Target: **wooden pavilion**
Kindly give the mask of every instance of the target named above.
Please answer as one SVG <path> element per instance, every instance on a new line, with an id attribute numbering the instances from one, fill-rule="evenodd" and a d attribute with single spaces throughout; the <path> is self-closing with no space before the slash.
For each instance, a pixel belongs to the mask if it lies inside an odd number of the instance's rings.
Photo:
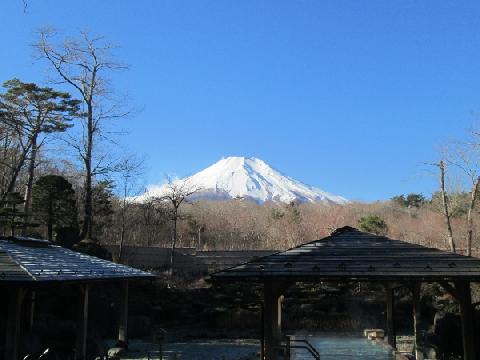
<path id="1" fill-rule="evenodd" d="M 471 282 L 480 282 L 480 259 L 460 255 L 368 233 L 349 227 L 344 227 L 336 230 L 328 237 L 301 245 L 297 247 L 261 258 L 212 274 L 213 281 L 247 281 L 263 283 L 264 289 L 264 300 L 262 352 L 265 360 L 277 360 L 276 356 L 281 340 L 281 296 L 289 286 L 297 282 L 373 282 L 382 283 L 386 288 L 387 332 L 388 343 L 395 349 L 394 296 L 394 289 L 400 286 L 406 286 L 412 291 L 416 360 L 423 359 L 423 354 L 419 327 L 420 315 L 420 288 L 422 283 L 437 282 L 459 302 L 461 317 L 464 360 L 480 359 L 474 333 L 474 316 L 471 298 Z"/>
<path id="2" fill-rule="evenodd" d="M 140 270 L 69 250 L 60 246 L 56 246 L 45 240 L 22 237 L 0 237 L 0 286 L 2 296 L 8 298 L 6 333 L 3 354 L 0 354 L 0 359 L 9 360 L 16 360 L 20 357 L 19 346 L 22 330 L 23 311 L 27 309 L 30 322 L 34 322 L 35 296 L 36 292 L 45 289 L 55 289 L 55 286 L 67 284 L 79 288 L 79 317 L 77 327 L 75 354 L 76 359 L 85 360 L 87 351 L 87 331 L 89 304 L 89 288 L 92 283 L 101 282 L 120 282 L 123 290 L 119 318 L 119 341 L 127 342 L 128 296 L 128 280 L 151 279 L 155 276 Z M 58 295 L 53 291 L 52 297 Z"/>

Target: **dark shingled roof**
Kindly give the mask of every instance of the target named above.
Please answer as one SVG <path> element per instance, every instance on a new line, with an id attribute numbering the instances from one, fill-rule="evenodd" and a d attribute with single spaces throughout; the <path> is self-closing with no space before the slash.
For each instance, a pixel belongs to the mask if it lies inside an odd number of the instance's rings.
<path id="1" fill-rule="evenodd" d="M 463 280 L 480 281 L 480 259 L 464 256 L 457 254 L 372 234 L 360 231 L 350 227 L 343 227 L 335 231 L 328 237 L 310 242 L 291 249 L 264 257 L 212 274 L 212 278 L 218 280 L 293 280 L 297 281 L 320 280 L 328 281 L 371 280 Z"/>
<path id="2" fill-rule="evenodd" d="M 40 282 L 63 281 L 85 281 L 104 280 L 154 278 L 153 274 L 127 266 L 115 263 L 80 253 L 58 246 L 53 245 L 47 241 L 37 239 L 17 237 L 13 238 L 0 238 L 0 283 L 13 282 Z"/>

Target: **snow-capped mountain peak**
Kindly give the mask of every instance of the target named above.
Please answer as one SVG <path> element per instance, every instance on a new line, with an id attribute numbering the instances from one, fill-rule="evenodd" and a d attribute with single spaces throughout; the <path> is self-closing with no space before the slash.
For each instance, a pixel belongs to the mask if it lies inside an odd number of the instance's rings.
<path id="1" fill-rule="evenodd" d="M 222 159 L 203 170 L 189 177 L 176 181 L 180 183 L 187 183 L 189 188 L 198 190 L 193 196 L 197 199 L 222 199 L 245 198 L 261 203 L 268 201 L 288 203 L 292 201 L 309 202 L 328 202 L 340 204 L 348 202 L 345 198 L 328 193 L 322 190 L 305 184 L 287 176 L 272 168 L 261 159 L 252 157 L 231 156 Z M 143 197 L 158 197 L 168 191 L 168 186 L 164 184 L 159 186 L 152 186 Z"/>

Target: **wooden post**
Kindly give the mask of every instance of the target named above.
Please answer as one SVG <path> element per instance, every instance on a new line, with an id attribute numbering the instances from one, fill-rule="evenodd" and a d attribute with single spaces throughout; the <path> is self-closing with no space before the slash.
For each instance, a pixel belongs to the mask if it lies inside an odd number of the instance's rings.
<path id="1" fill-rule="evenodd" d="M 276 299 L 276 308 L 273 310 L 275 311 L 274 316 L 274 338 L 276 342 L 279 346 L 280 345 L 282 337 L 282 309 L 283 295 L 279 295 L 277 292 L 278 296 Z"/>
<path id="2" fill-rule="evenodd" d="M 31 292 L 31 299 L 29 317 L 29 330 L 31 331 L 33 330 L 35 314 L 36 298 L 36 292 L 37 291 L 33 290 Z"/>
<path id="3" fill-rule="evenodd" d="M 475 354 L 474 325 L 474 315 L 472 303 L 471 298 L 471 293 L 470 282 L 463 281 L 461 282 L 456 282 L 455 285 L 457 291 L 460 308 L 461 318 L 462 335 L 464 360 L 474 360 L 476 355 Z"/>
<path id="4" fill-rule="evenodd" d="M 394 349 L 396 349 L 396 332 L 395 328 L 394 307 L 394 288 L 390 284 L 386 284 L 386 299 L 387 317 L 386 321 L 387 333 L 388 344 Z"/>
<path id="5" fill-rule="evenodd" d="M 264 356 L 265 360 L 274 360 L 275 349 L 274 348 L 274 338 L 273 340 L 274 332 L 273 320 L 274 304 L 275 302 L 271 283 L 265 283 L 264 286 Z"/>
<path id="6" fill-rule="evenodd" d="M 76 360 L 86 360 L 87 352 L 87 338 L 88 318 L 89 288 L 89 284 L 86 284 L 80 287 L 82 294 L 80 302 L 78 326 L 77 330 L 76 353 L 75 351 Z"/>
<path id="7" fill-rule="evenodd" d="M 285 359 L 290 360 L 291 358 L 291 336 L 287 336 L 286 341 L 285 358 Z"/>
<path id="8" fill-rule="evenodd" d="M 19 341 L 21 334 L 22 303 L 25 293 L 24 289 L 16 287 L 8 290 L 8 315 L 6 331 L 5 356 L 5 359 L 18 360 L 18 347 Z"/>
<path id="9" fill-rule="evenodd" d="M 277 356 L 279 349 L 281 338 L 281 330 L 279 334 L 279 328 L 281 329 L 281 318 L 278 313 L 282 310 L 279 309 L 280 299 L 280 289 L 278 285 L 267 281 L 264 285 L 264 354 L 265 360 L 277 360 Z"/>
<path id="10" fill-rule="evenodd" d="M 414 330 L 415 344 L 415 360 L 423 360 L 424 358 L 422 339 L 420 328 L 421 314 L 421 302 L 420 304 L 421 296 L 421 282 L 413 284 L 411 291 L 412 291 L 413 303 Z"/>
<path id="11" fill-rule="evenodd" d="M 261 313 L 261 317 L 260 342 L 260 360 L 264 360 L 265 357 L 264 352 L 265 347 L 264 343 L 265 337 L 265 326 L 264 309 L 264 305 L 265 304 L 261 303 L 260 308 Z"/>
<path id="12" fill-rule="evenodd" d="M 119 325 L 118 340 L 126 345 L 128 341 L 127 331 L 128 327 L 128 311 L 129 289 L 129 285 L 127 280 L 122 283 L 122 290 L 123 294 L 120 308 Z"/>

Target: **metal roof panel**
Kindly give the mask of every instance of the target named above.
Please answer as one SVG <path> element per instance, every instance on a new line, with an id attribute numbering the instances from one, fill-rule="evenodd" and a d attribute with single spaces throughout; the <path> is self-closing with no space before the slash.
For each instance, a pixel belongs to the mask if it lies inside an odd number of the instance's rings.
<path id="1" fill-rule="evenodd" d="M 38 282 L 49 281 L 86 281 L 116 279 L 153 278 L 153 274 L 134 268 L 73 251 L 59 246 L 49 244 L 41 247 L 33 246 L 25 246 L 16 241 L 6 240 L 0 240 L 0 253 L 7 254 L 10 259 L 17 265 L 17 268 L 21 268 L 27 276 L 22 278 L 21 281 L 34 281 Z M 10 266 L 4 255 L 0 266 L 5 267 Z"/>

